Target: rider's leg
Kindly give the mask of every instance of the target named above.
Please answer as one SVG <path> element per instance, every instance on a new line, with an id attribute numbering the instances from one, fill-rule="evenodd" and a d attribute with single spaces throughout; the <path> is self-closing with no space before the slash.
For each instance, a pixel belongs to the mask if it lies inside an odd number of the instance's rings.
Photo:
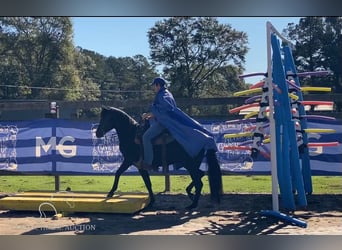
<path id="1" fill-rule="evenodd" d="M 154 122 L 144 134 L 143 137 L 144 157 L 143 159 L 144 163 L 150 166 L 152 165 L 153 159 L 153 149 L 152 140 L 157 136 L 162 133 L 165 128 L 158 123 L 159 122 Z"/>

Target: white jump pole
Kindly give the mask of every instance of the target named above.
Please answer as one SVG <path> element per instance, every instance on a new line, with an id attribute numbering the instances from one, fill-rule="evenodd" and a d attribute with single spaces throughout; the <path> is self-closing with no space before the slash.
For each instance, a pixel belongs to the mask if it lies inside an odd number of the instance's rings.
<path id="1" fill-rule="evenodd" d="M 271 141 L 270 139 L 271 155 L 271 165 L 272 187 L 272 205 L 273 211 L 279 211 L 278 188 L 277 166 L 276 145 L 277 145 L 276 138 L 274 111 L 273 87 L 272 70 L 272 56 L 271 39 L 271 35 L 273 28 L 272 24 L 269 22 L 266 23 L 267 47 L 267 69 L 266 86 L 268 86 L 269 108 L 270 110 L 269 115 L 270 131 L 270 135 Z"/>
<path id="2" fill-rule="evenodd" d="M 273 210 L 279 212 L 278 188 L 277 167 L 277 162 L 276 149 L 277 145 L 276 138 L 275 124 L 274 115 L 274 102 L 273 95 L 272 62 L 271 34 L 273 33 L 277 35 L 282 41 L 286 43 L 290 46 L 293 46 L 293 44 L 279 33 L 269 21 L 266 23 L 267 47 L 267 76 L 266 80 L 269 92 L 268 95 L 269 95 L 270 121 L 270 132 L 271 140 L 270 144 L 271 150 L 271 163 L 272 185 L 272 202 Z"/>
<path id="3" fill-rule="evenodd" d="M 265 80 L 268 88 L 269 103 L 270 113 L 269 117 L 270 127 L 270 133 L 271 139 L 270 143 L 271 151 L 271 164 L 272 186 L 272 203 L 273 211 L 268 211 L 266 210 L 262 212 L 264 214 L 274 216 L 301 227 L 307 227 L 306 222 L 300 220 L 279 212 L 278 186 L 277 159 L 277 154 L 276 150 L 277 146 L 276 135 L 276 129 L 274 115 L 273 83 L 273 79 L 272 72 L 273 72 L 272 65 L 272 57 L 271 36 L 273 33 L 283 40 L 282 41 L 292 45 L 292 43 L 283 37 L 273 26 L 270 22 L 266 22 L 267 38 L 267 76 Z"/>

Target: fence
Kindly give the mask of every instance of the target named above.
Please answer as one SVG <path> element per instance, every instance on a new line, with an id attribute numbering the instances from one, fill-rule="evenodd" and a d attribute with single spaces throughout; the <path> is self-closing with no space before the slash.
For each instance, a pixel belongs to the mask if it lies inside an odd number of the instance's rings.
<path id="1" fill-rule="evenodd" d="M 118 140 L 115 130 L 108 133 L 102 138 L 96 138 L 95 133 L 98 121 L 77 121 L 61 119 L 40 119 L 27 121 L 0 121 L 0 170 L 3 175 L 15 174 L 46 175 L 56 176 L 56 183 L 60 175 L 113 175 L 123 161 L 118 145 Z M 238 133 L 248 130 L 253 124 L 247 122 L 229 123 L 222 121 L 209 120 L 200 122 L 213 133 L 219 150 L 217 154 L 220 162 L 223 173 L 227 172 L 241 174 L 269 174 L 271 169 L 269 160 L 265 154 L 260 154 L 257 159 L 251 159 L 249 150 L 226 149 L 252 139 L 248 137 L 225 139 L 223 134 Z M 324 120 L 310 119 L 308 125 L 312 128 L 331 128 L 337 132 L 330 134 L 311 133 L 309 138 L 311 142 L 338 142 L 338 146 L 328 147 L 317 146 L 310 148 L 311 166 L 313 174 L 324 175 L 342 175 L 341 165 L 342 139 L 342 120 Z M 153 174 L 161 174 L 167 176 L 171 174 L 185 174 L 183 168 L 170 166 L 168 173 L 161 172 Z M 133 166 L 128 169 L 127 174 L 137 174 L 137 169 Z M 267 153 L 271 151 L 266 143 L 262 149 Z M 201 167 L 206 171 L 206 165 L 204 161 Z M 58 182 L 55 190 L 59 189 Z"/>
<path id="2" fill-rule="evenodd" d="M 78 119 L 78 110 L 83 109 L 99 108 L 103 105 L 111 106 L 125 109 L 133 116 L 146 111 L 145 109 L 149 106 L 151 100 L 124 100 L 120 101 L 58 101 L 57 104 L 59 108 L 59 117 L 63 119 Z M 223 97 L 221 98 L 195 98 L 191 99 L 187 98 L 177 98 L 177 104 L 180 108 L 185 110 L 191 107 L 221 107 L 221 111 L 205 115 L 188 113 L 190 115 L 199 119 L 214 119 L 225 120 L 242 118 L 241 116 L 229 114 L 227 106 L 232 108 L 243 104 L 246 99 L 245 97 Z M 50 101 L 46 100 L 40 101 L 14 101 L 4 100 L 0 102 L 0 120 L 28 120 L 44 118 L 50 111 Z M 341 94 L 332 93 L 324 94 L 307 94 L 303 97 L 308 101 L 312 100 L 319 101 L 330 101 L 334 102 L 335 106 L 334 110 L 327 112 L 315 111 L 315 114 L 320 115 L 328 115 L 342 120 L 342 111 L 338 108 L 342 106 Z M 90 120 L 98 120 L 98 117 L 94 117 Z M 131 113 L 132 110 L 135 114 Z"/>

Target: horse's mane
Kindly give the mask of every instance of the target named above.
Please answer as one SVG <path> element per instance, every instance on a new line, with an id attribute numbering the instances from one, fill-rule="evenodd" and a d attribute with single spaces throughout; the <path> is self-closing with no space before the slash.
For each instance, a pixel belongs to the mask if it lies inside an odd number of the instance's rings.
<path id="1" fill-rule="evenodd" d="M 121 153 L 126 157 L 130 159 L 137 160 L 139 159 L 139 152 L 140 146 L 135 143 L 135 139 L 136 135 L 139 125 L 132 117 L 122 110 L 114 107 L 103 107 L 103 111 L 107 113 L 108 117 L 107 122 L 111 122 L 114 123 L 117 134 L 119 139 L 119 145 Z"/>
<path id="2" fill-rule="evenodd" d="M 138 123 L 134 118 L 129 115 L 124 111 L 120 109 L 113 107 L 103 107 L 106 109 L 119 114 L 123 117 L 126 117 L 124 118 L 128 119 L 129 124 L 131 124 L 135 126 L 139 125 L 138 124 Z"/>

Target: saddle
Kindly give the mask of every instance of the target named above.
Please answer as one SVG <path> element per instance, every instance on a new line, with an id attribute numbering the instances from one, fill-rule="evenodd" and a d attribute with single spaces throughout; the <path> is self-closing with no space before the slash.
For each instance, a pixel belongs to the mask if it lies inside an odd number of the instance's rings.
<path id="1" fill-rule="evenodd" d="M 143 118 L 140 122 L 139 120 L 138 126 L 135 137 L 135 143 L 138 144 L 142 144 L 142 137 L 145 132 L 149 127 L 150 125 L 148 120 L 144 119 Z M 165 130 L 159 135 L 153 139 L 152 144 L 155 145 L 160 145 L 167 144 L 174 140 L 174 139 L 170 133 L 167 129 L 163 129 Z"/>
<path id="2" fill-rule="evenodd" d="M 165 130 L 159 135 L 153 139 L 152 144 L 155 145 L 160 145 L 162 148 L 161 155 L 163 171 L 164 173 L 168 173 L 169 171 L 169 166 L 167 165 L 166 154 L 166 145 L 172 141 L 174 140 L 174 139 L 166 128 Z M 143 119 L 138 123 L 138 127 L 135 136 L 135 143 L 139 145 L 140 147 L 140 154 L 143 154 L 144 150 L 143 147 L 142 139 L 143 135 L 150 126 L 150 124 L 148 120 Z M 165 180 L 168 184 L 170 182 L 169 178 L 171 177 L 169 175 L 165 175 Z M 159 167 L 160 166 L 153 165 L 152 168 L 154 171 L 158 171 Z"/>

